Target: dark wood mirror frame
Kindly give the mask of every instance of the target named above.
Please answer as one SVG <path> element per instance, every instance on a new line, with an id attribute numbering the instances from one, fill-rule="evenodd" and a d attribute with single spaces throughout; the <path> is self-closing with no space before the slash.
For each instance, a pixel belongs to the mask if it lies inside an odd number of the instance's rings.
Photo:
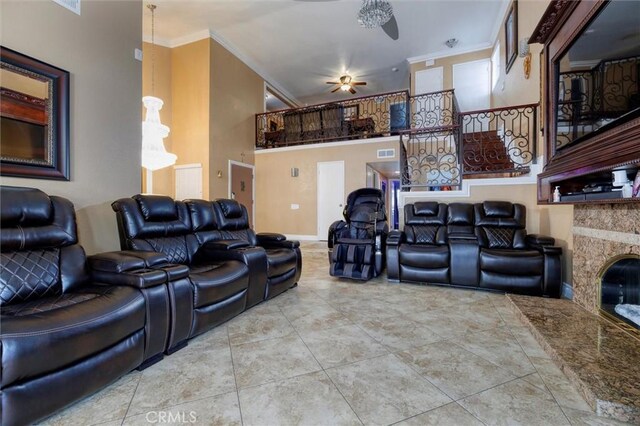
<path id="1" fill-rule="evenodd" d="M 9 157 L 0 152 L 0 174 L 4 176 L 62 180 L 69 180 L 70 176 L 69 99 L 69 72 L 4 47 L 0 47 L 0 65 L 2 69 L 44 82 L 48 84 L 49 98 L 44 100 L 5 88 L 1 92 L 3 106 L 1 110 L 2 117 L 13 121 L 39 125 L 44 136 L 44 153 L 42 159 L 34 158 L 21 158 Z M 34 115 L 39 115 L 39 119 L 34 119 Z"/>
<path id="2" fill-rule="evenodd" d="M 542 43 L 545 61 L 541 65 L 545 83 L 543 91 L 545 142 L 545 164 L 544 171 L 538 175 L 538 204 L 552 203 L 554 186 L 560 186 L 561 192 L 589 182 L 594 177 L 606 175 L 614 168 L 635 167 L 640 166 L 640 117 L 635 116 L 612 128 L 588 136 L 579 144 L 556 150 L 556 129 L 555 122 L 558 94 L 558 76 L 556 72 L 556 64 L 591 21 L 610 2 L 606 0 L 552 0 L 530 38 L 530 43 Z M 625 202 L 639 202 L 639 199 L 619 200 Z"/>

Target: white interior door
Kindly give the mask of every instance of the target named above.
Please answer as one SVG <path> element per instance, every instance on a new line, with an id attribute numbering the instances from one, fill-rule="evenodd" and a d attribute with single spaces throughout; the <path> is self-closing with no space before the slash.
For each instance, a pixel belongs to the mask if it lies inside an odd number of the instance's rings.
<path id="1" fill-rule="evenodd" d="M 490 108 L 491 91 L 491 60 L 489 58 L 453 65 L 453 85 L 460 109 L 463 112 L 488 109 Z"/>
<path id="2" fill-rule="evenodd" d="M 344 206 L 345 199 L 344 182 L 344 161 L 334 161 L 332 162 L 317 162 L 317 230 L 318 240 L 326 241 L 329 227 L 334 221 L 343 219 L 342 213 Z"/>
<path id="3" fill-rule="evenodd" d="M 179 200 L 192 199 L 202 199 L 203 195 L 202 190 L 202 166 L 199 164 L 193 164 L 174 166 L 175 172 L 175 199 Z"/>
<path id="4" fill-rule="evenodd" d="M 415 74 L 415 94 L 420 94 L 436 92 L 443 90 L 443 67 L 435 67 L 424 70 L 418 71 Z"/>

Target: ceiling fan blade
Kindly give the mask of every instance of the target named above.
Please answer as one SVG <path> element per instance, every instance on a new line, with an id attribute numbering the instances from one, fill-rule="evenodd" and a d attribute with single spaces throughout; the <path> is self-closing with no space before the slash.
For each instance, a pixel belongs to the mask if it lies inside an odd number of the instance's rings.
<path id="1" fill-rule="evenodd" d="M 340 86 L 338 86 L 338 87 L 331 91 L 331 93 L 335 93 L 336 91 L 340 90 Z"/>
<path id="2" fill-rule="evenodd" d="M 367 83 L 365 82 L 352 82 L 351 85 L 367 85 Z"/>
<path id="3" fill-rule="evenodd" d="M 350 93 L 355 94 L 356 94 L 356 90 L 354 89 L 352 88 L 354 87 L 350 87 L 349 90 Z"/>
<path id="4" fill-rule="evenodd" d="M 396 19 L 394 15 L 392 15 L 389 21 L 383 25 L 382 26 L 383 31 L 392 39 L 394 40 L 398 40 L 399 38 L 399 32 L 398 25 Z"/>
<path id="5" fill-rule="evenodd" d="M 326 82 L 326 84 L 340 84 L 342 83 L 336 82 Z"/>

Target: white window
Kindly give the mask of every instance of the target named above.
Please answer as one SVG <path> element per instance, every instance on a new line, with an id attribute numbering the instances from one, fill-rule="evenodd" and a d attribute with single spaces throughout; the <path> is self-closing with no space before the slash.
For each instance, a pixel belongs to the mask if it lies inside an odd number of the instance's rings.
<path id="1" fill-rule="evenodd" d="M 496 88 L 500 74 L 500 43 L 501 42 L 497 41 L 491 56 L 491 85 L 493 91 Z"/>

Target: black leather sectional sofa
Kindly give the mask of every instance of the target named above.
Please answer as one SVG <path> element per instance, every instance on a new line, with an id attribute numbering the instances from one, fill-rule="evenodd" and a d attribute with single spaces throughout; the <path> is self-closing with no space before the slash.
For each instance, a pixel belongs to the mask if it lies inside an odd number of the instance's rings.
<path id="1" fill-rule="evenodd" d="M 189 338 L 209 329 L 250 307 L 295 285 L 301 273 L 301 258 L 298 243 L 277 234 L 254 234 L 248 226 L 246 210 L 233 200 L 176 202 L 166 197 L 140 196 L 115 202 L 124 251 L 104 253 L 87 257 L 78 243 L 73 205 L 66 199 L 48 195 L 36 189 L 1 186 L 0 191 L 0 355 L 2 368 L 0 382 L 0 423 L 7 426 L 32 423 L 106 386 L 133 369 L 146 367 L 183 346 Z"/>
<path id="2" fill-rule="evenodd" d="M 538 296 L 560 297 L 561 287 L 561 248 L 554 246 L 555 239 L 544 236 L 525 233 L 526 209 L 523 205 L 499 201 L 489 201 L 477 204 L 461 203 L 444 204 L 435 202 L 418 202 L 404 206 L 405 222 L 404 231 L 391 231 L 387 239 L 386 254 L 388 278 L 396 281 L 419 282 L 496 290 Z"/>

